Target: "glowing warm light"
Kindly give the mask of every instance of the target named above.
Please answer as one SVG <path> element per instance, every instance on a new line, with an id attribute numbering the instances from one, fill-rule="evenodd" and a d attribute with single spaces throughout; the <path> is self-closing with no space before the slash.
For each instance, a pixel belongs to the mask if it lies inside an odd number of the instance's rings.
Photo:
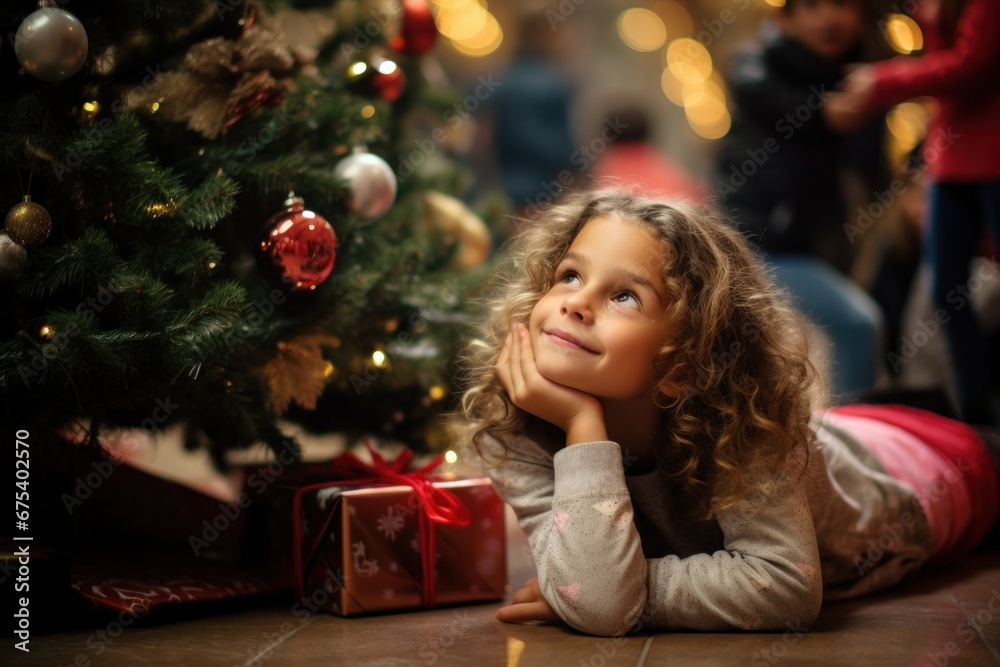
<path id="1" fill-rule="evenodd" d="M 171 198 L 166 203 L 155 202 L 147 205 L 146 210 L 153 218 L 158 218 L 162 216 L 172 216 L 177 212 L 178 208 L 175 201 Z"/>
<path id="2" fill-rule="evenodd" d="M 372 105 L 365 105 L 361 110 L 360 114 L 364 118 L 372 118 L 375 114 L 375 107 Z"/>
<path id="3" fill-rule="evenodd" d="M 471 38 L 460 40 L 452 40 L 452 46 L 459 52 L 469 56 L 478 57 L 489 55 L 498 49 L 503 39 L 503 33 L 498 21 L 492 14 L 487 14 L 487 18 L 482 30 Z"/>
<path id="4" fill-rule="evenodd" d="M 702 92 L 698 97 L 698 102 L 685 104 L 685 114 L 689 122 L 693 126 L 700 126 L 713 127 L 721 121 L 729 114 L 724 101 L 720 99 Z"/>
<path id="5" fill-rule="evenodd" d="M 688 38 L 679 38 L 671 42 L 667 49 L 667 61 L 669 69 L 677 79 L 683 83 L 697 83 L 708 79 L 713 69 L 711 56 L 702 44 L 695 40 Z"/>
<path id="6" fill-rule="evenodd" d="M 449 450 L 444 453 L 444 458 L 447 463 L 455 463 L 458 459 L 457 453 L 451 450 Z"/>
<path id="7" fill-rule="evenodd" d="M 351 77 L 357 77 L 363 74 L 367 71 L 368 66 L 366 63 L 358 61 L 354 63 L 349 66 L 348 71 L 348 75 Z"/>
<path id="8" fill-rule="evenodd" d="M 726 102 L 725 92 L 717 82 L 711 79 L 695 84 L 683 84 L 681 88 L 681 94 L 683 101 L 685 107 L 702 105 L 708 102 L 717 102 L 724 107 Z"/>
<path id="9" fill-rule="evenodd" d="M 895 107 L 887 114 L 886 123 L 891 135 L 900 142 L 905 151 L 913 148 L 925 134 L 928 121 L 926 108 L 922 105 L 914 102 L 906 102 Z"/>
<path id="10" fill-rule="evenodd" d="M 908 54 L 923 48 L 923 39 L 921 30 L 913 19 L 903 14 L 890 14 L 887 20 L 883 20 L 879 24 L 890 46 L 899 53 Z"/>
<path id="11" fill-rule="evenodd" d="M 98 102 L 93 101 L 91 102 L 85 102 L 83 105 L 83 110 L 90 113 L 94 113 L 98 111 L 100 107 Z"/>
<path id="12" fill-rule="evenodd" d="M 208 264 L 208 268 L 213 269 L 217 266 L 216 262 L 211 262 Z"/>
<path id="13" fill-rule="evenodd" d="M 428 394 L 431 399 L 436 401 L 442 399 L 445 394 L 443 387 L 437 385 L 430 387 Z"/>
<path id="14" fill-rule="evenodd" d="M 43 325 L 39 330 L 39 334 L 42 338 L 47 339 L 51 339 L 54 334 L 54 328 L 49 325 Z"/>
<path id="15" fill-rule="evenodd" d="M 653 3 L 651 8 L 661 19 L 665 26 L 668 35 L 672 37 L 691 37 L 694 33 L 694 24 L 691 16 L 687 9 L 679 3 L 672 0 L 665 0 Z"/>
<path id="16" fill-rule="evenodd" d="M 488 11 L 486 2 L 482 0 L 435 0 L 435 19 L 439 32 L 450 40 L 454 48 L 461 53 L 476 57 L 488 55 L 496 50 L 502 42 L 503 35 L 498 20 Z"/>
<path id="17" fill-rule="evenodd" d="M 510 637 L 506 638 L 507 667 L 518 667 L 520 663 L 520 659 L 524 650 L 526 645 L 524 641 Z"/>
<path id="18" fill-rule="evenodd" d="M 154 113 L 157 112 L 160 106 L 159 102 L 154 102 L 149 105 L 150 112 Z"/>
<path id="19" fill-rule="evenodd" d="M 771 5 L 775 7 L 783 7 L 785 4 L 785 0 L 764 0 L 768 3 L 767 4 Z"/>
<path id="20" fill-rule="evenodd" d="M 331 362 L 327 361 L 325 364 L 323 374 L 324 374 L 324 378 L 328 379 L 332 377 L 335 373 L 335 366 Z"/>
<path id="21" fill-rule="evenodd" d="M 694 122 L 689 118 L 689 124 L 694 132 L 703 138 L 713 140 L 721 138 L 727 134 L 731 126 L 731 117 L 727 110 L 720 119 L 712 124 L 704 125 Z M 689 109 L 685 109 L 686 113 Z"/>
<path id="22" fill-rule="evenodd" d="M 476 0 L 432 0 L 432 3 L 439 9 L 447 10 L 450 9 L 458 9 L 466 5 L 477 3 Z"/>
<path id="23" fill-rule="evenodd" d="M 669 68 L 665 68 L 662 73 L 661 78 L 661 88 L 668 99 L 675 104 L 682 107 L 684 103 L 683 92 L 683 84 L 675 77 Z"/>
<path id="24" fill-rule="evenodd" d="M 634 50 L 642 52 L 653 51 L 661 48 L 666 41 L 667 35 L 666 27 L 658 15 L 648 9 L 638 8 L 633 8 L 625 11 L 620 14 L 617 22 L 618 34 L 625 44 Z"/>
<path id="25" fill-rule="evenodd" d="M 377 349 L 372 355 L 372 363 L 377 367 L 383 367 L 386 363 L 387 359 L 385 353 Z"/>
<path id="26" fill-rule="evenodd" d="M 437 24 L 440 32 L 450 39 L 460 41 L 472 38 L 479 34 L 485 27 L 490 14 L 483 6 L 476 2 L 469 2 L 453 9 L 440 9 L 437 15 Z"/>

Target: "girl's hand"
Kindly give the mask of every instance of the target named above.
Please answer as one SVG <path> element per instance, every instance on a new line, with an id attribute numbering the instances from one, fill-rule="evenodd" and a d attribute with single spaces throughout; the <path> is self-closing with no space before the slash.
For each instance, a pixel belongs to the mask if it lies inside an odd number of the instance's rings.
<path id="1" fill-rule="evenodd" d="M 541 375 L 536 366 L 532 345 L 527 329 L 523 324 L 518 323 L 513 326 L 506 339 L 497 362 L 498 377 L 514 405 L 566 431 L 568 444 L 572 443 L 607 439 L 603 418 L 603 410 L 597 399 L 591 395 L 554 382 Z"/>
<path id="2" fill-rule="evenodd" d="M 525 587 L 516 592 L 513 597 L 510 605 L 500 608 L 497 612 L 496 617 L 499 621 L 512 623 L 513 622 L 539 621 L 554 623 L 562 623 L 562 619 L 557 615 L 542 595 L 540 589 L 537 577 L 533 577 L 526 582 Z"/>

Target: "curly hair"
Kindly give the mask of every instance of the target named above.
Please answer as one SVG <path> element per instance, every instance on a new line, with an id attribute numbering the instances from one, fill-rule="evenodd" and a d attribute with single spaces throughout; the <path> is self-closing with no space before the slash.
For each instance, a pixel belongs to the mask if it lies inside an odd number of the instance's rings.
<path id="1" fill-rule="evenodd" d="M 662 242 L 667 313 L 675 333 L 653 359 L 654 375 L 681 388 L 677 396 L 666 396 L 657 390 L 653 398 L 661 409 L 662 439 L 654 453 L 668 473 L 681 482 L 707 518 L 760 491 L 767 498 L 766 481 L 755 485 L 750 469 L 778 472 L 795 448 L 814 437 L 809 425 L 813 400 L 819 399 L 817 374 L 808 356 L 808 341 L 802 319 L 787 303 L 741 234 L 704 208 L 680 202 L 639 197 L 619 190 L 574 193 L 541 210 L 510 244 L 508 260 L 495 273 L 488 313 L 480 338 L 471 342 L 463 356 L 466 386 L 461 407 L 473 431 L 472 442 L 482 457 L 483 436 L 488 433 L 503 444 L 506 437 L 554 428 L 513 405 L 494 371 L 501 347 L 512 323 L 527 323 L 534 306 L 553 284 L 555 269 L 584 225 L 595 216 L 608 215 L 646 227 Z"/>

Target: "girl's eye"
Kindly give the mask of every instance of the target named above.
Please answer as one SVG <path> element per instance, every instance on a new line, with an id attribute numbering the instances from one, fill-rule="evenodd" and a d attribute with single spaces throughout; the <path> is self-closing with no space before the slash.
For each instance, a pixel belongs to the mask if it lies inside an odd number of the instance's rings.
<path id="1" fill-rule="evenodd" d="M 574 271 L 568 270 L 560 274 L 556 282 L 569 284 L 578 279 L 577 275 Z"/>
<path id="2" fill-rule="evenodd" d="M 637 295 L 634 292 L 626 290 L 627 291 L 621 291 L 614 295 L 612 299 L 615 303 L 632 307 L 641 307 L 641 302 Z"/>

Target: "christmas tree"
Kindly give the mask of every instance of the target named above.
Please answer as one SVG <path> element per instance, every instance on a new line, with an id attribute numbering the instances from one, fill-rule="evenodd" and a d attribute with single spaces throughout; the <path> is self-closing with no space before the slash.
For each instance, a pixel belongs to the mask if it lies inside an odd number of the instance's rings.
<path id="1" fill-rule="evenodd" d="M 157 430 L 183 423 L 186 445 L 206 447 L 220 463 L 226 451 L 264 442 L 274 450 L 288 445 L 280 420 L 298 421 L 311 429 L 384 433 L 417 448 L 437 447 L 425 437 L 437 417 L 452 406 L 452 365 L 471 293 L 483 282 L 490 237 L 484 225 L 454 197 L 469 185 L 450 157 L 446 133 L 422 140 L 455 100 L 424 74 L 437 31 L 426 2 L 309 1 L 262 4 L 240 0 L 97 0 L 64 9 L 17 0 L 0 8 L 7 43 L 0 57 L 5 94 L 0 107 L 1 196 L 9 211 L 0 240 L 0 278 L 4 303 L 0 316 L 0 385 L 5 425 L 52 430 L 82 424 L 93 443 L 106 427 Z"/>

